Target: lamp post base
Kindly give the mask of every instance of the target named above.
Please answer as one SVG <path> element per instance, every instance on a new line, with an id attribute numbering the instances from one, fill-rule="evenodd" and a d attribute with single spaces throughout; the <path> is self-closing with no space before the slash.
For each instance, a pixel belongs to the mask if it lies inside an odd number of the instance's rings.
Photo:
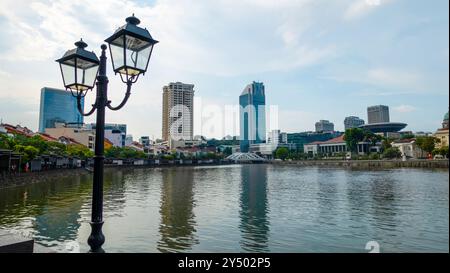
<path id="1" fill-rule="evenodd" d="M 102 232 L 102 226 L 104 222 L 100 222 L 92 222 L 90 223 L 91 227 L 91 233 L 88 239 L 88 243 L 91 248 L 89 252 L 92 253 L 102 253 L 106 252 L 102 249 L 102 246 L 105 241 L 105 237 L 103 233 Z"/>

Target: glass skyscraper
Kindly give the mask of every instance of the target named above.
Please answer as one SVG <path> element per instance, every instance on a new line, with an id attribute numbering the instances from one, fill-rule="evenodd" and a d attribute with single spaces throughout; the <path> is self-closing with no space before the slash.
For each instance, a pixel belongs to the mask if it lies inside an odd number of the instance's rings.
<path id="1" fill-rule="evenodd" d="M 264 142 L 266 137 L 265 108 L 265 88 L 263 83 L 254 82 L 246 86 L 239 98 L 240 110 L 240 152 L 249 152 L 250 143 L 260 143 Z"/>
<path id="2" fill-rule="evenodd" d="M 45 132 L 45 128 L 55 128 L 55 123 L 59 122 L 64 123 L 83 123 L 83 117 L 78 111 L 77 106 L 77 102 L 76 98 L 72 96 L 70 92 L 63 90 L 45 87 L 41 89 L 40 107 L 39 122 L 39 132 Z M 81 102 L 82 109 L 84 109 L 84 99 L 82 97 Z"/>

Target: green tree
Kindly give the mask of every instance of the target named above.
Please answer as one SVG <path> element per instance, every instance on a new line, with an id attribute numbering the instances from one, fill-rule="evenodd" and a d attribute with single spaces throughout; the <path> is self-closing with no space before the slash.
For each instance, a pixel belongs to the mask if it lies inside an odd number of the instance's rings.
<path id="1" fill-rule="evenodd" d="M 438 141 L 438 139 L 434 137 L 430 136 L 425 136 L 421 137 L 417 137 L 416 140 L 416 145 L 423 151 L 424 151 L 429 154 L 432 153 L 435 148 L 435 146 Z"/>
<path id="2" fill-rule="evenodd" d="M 27 146 L 18 144 L 14 147 L 14 151 L 18 152 L 22 154 L 22 163 L 24 164 L 35 158 L 39 153 L 39 150 L 36 148 L 32 146 Z"/>
<path id="3" fill-rule="evenodd" d="M 449 154 L 449 147 L 447 146 L 442 146 L 444 147 L 437 148 L 433 151 L 433 155 L 440 155 L 446 158 L 448 158 Z"/>
<path id="4" fill-rule="evenodd" d="M 212 152 L 209 152 L 206 154 L 206 158 L 209 159 L 216 159 L 216 154 Z"/>
<path id="5" fill-rule="evenodd" d="M 58 155 L 62 156 L 67 155 L 67 147 L 65 144 L 57 142 L 48 142 L 47 145 L 47 150 L 40 153 L 43 154 L 47 154 Z"/>
<path id="6" fill-rule="evenodd" d="M 401 157 L 401 153 L 399 149 L 396 147 L 390 147 L 392 148 L 387 148 L 383 153 L 383 157 L 386 158 L 391 159 L 395 158 L 399 158 Z"/>
<path id="7" fill-rule="evenodd" d="M 381 146 L 381 150 L 384 151 L 390 148 L 392 148 L 391 142 L 387 139 L 384 139 L 382 142 Z"/>
<path id="8" fill-rule="evenodd" d="M 227 156 L 231 155 L 232 153 L 232 148 L 230 147 L 226 147 L 223 152 L 224 155 Z"/>
<path id="9" fill-rule="evenodd" d="M 411 139 L 415 138 L 415 135 L 413 134 L 404 134 L 406 135 L 402 135 L 401 138 L 402 139 Z"/>
<path id="10" fill-rule="evenodd" d="M 365 133 L 363 129 L 359 128 L 353 128 L 345 130 L 344 139 L 348 148 L 351 152 L 356 152 L 357 150 L 357 146 L 358 142 L 363 141 L 365 136 Z"/>
<path id="11" fill-rule="evenodd" d="M 289 153 L 289 150 L 285 147 L 281 147 L 277 149 L 275 153 L 276 158 L 284 160 L 288 157 Z"/>
<path id="12" fill-rule="evenodd" d="M 369 159 L 373 160 L 377 160 L 380 159 L 380 154 L 378 153 L 374 153 L 376 152 L 372 153 L 369 155 Z"/>
<path id="13" fill-rule="evenodd" d="M 7 136 L 9 135 L 4 134 L 0 134 L 0 148 L 2 149 L 6 149 L 13 150 L 15 145 L 17 144 L 14 139 L 14 138 Z"/>
<path id="14" fill-rule="evenodd" d="M 93 152 L 86 147 L 87 146 L 76 144 L 71 144 L 67 145 L 67 155 L 71 156 L 75 156 L 84 159 L 89 158 L 94 156 Z"/>

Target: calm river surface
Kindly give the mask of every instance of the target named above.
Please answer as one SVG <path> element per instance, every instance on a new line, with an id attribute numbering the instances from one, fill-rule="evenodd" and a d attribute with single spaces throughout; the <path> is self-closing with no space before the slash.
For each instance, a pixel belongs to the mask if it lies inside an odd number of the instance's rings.
<path id="1" fill-rule="evenodd" d="M 107 252 L 367 252 L 365 248 L 367 241 L 377 241 L 381 252 L 449 252 L 449 170 L 403 169 L 370 171 L 308 167 L 261 165 L 231 165 L 221 166 L 123 170 L 107 169 L 105 175 L 104 233 L 106 237 L 104 248 Z M 89 249 L 86 241 L 90 232 L 91 176 L 87 174 L 58 180 L 10 188 L 0 189 L 0 229 L 34 237 L 38 244 L 50 247 L 58 251 L 85 252 Z"/>

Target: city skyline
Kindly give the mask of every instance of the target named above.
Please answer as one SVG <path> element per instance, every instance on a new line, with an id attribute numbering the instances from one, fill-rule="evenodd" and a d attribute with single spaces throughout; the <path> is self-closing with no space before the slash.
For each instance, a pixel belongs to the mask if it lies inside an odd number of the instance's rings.
<path id="1" fill-rule="evenodd" d="M 326 1 L 288 1 L 274 2 L 249 0 L 236 2 L 212 1 L 207 3 L 162 1 L 145 3 L 141 1 L 110 1 L 104 4 L 86 2 L 48 1 L 3 1 L 0 5 L 0 24 L 7 30 L 1 33 L 0 59 L 4 64 L 0 70 L 0 117 L 5 122 L 26 126 L 35 131 L 38 127 L 40 89 L 45 86 L 63 89 L 58 65 L 53 61 L 82 37 L 98 55 L 101 42 L 133 12 L 147 24 L 161 42 L 155 52 L 148 72 L 136 86 L 128 104 L 121 113 L 109 112 L 106 122 L 127 124 L 129 132 L 136 138 L 142 135 L 160 137 L 162 112 L 161 87 L 169 82 L 177 81 L 193 83 L 203 104 L 230 105 L 235 104 L 243 86 L 252 81 L 263 81 L 266 87 L 268 105 L 279 105 L 279 128 L 286 132 L 313 131 L 315 121 L 327 119 L 335 124 L 335 129 L 342 131 L 344 118 L 351 115 L 366 118 L 366 106 L 381 104 L 390 106 L 391 120 L 405 122 L 409 126 L 404 130 L 421 131 L 433 131 L 440 127 L 443 115 L 448 109 L 448 1 L 435 1 L 432 5 L 418 1 L 393 0 L 387 1 L 341 1 L 337 4 Z M 112 74 L 111 64 L 107 64 L 111 85 L 109 93 L 113 101 L 119 99 L 124 91 L 123 85 Z M 255 22 L 242 15 L 251 12 L 254 16 L 269 19 Z M 83 11 L 86 17 L 73 16 L 72 10 Z M 92 91 L 86 98 L 86 105 L 91 104 L 94 98 Z M 176 18 L 168 24 L 167 17 L 174 14 Z M 86 119 L 86 123 L 94 122 L 92 117 Z M 18 74 L 27 80 L 17 80 Z M 203 22 L 213 22 L 207 27 Z M 95 22 L 86 18 L 96 18 Z"/>

